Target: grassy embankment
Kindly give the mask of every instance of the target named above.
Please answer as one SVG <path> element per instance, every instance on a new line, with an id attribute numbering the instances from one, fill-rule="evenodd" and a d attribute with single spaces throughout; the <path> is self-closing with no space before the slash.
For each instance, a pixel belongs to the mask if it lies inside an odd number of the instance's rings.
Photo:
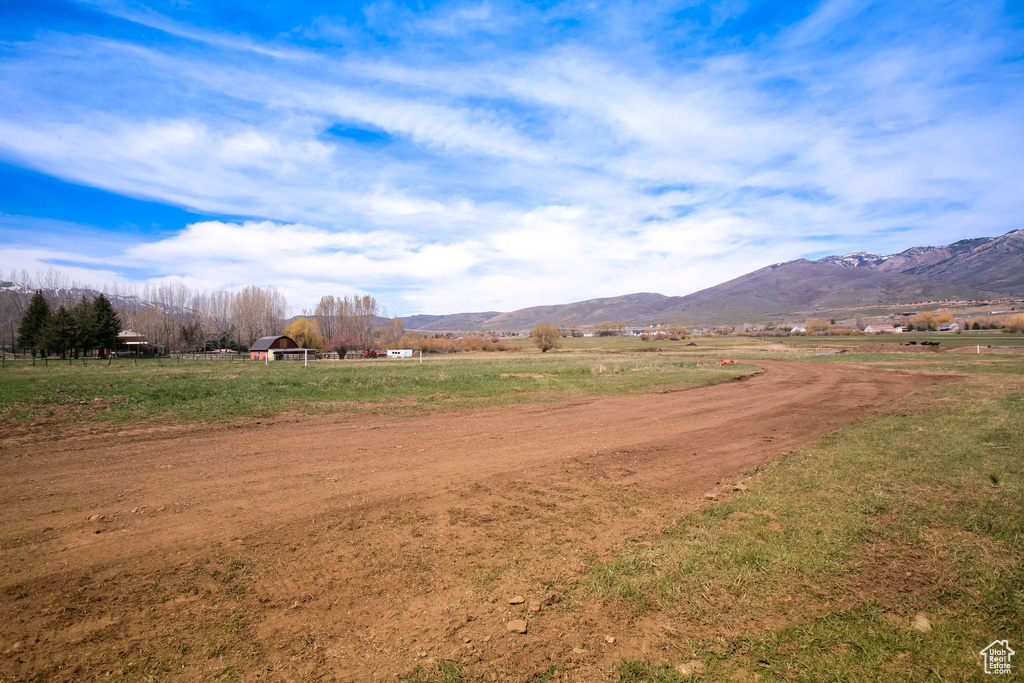
<path id="1" fill-rule="evenodd" d="M 648 549 L 638 548 L 591 570 L 588 585 L 596 596 L 641 615 L 658 614 L 679 625 L 679 659 L 672 661 L 622 661 L 618 673 L 621 681 L 744 680 L 778 681 L 985 680 L 978 652 L 995 639 L 1009 639 L 1013 648 L 1024 643 L 1024 359 L 956 358 L 916 354 L 902 363 L 910 368 L 924 361 L 929 371 L 970 372 L 965 381 L 935 389 L 905 408 L 907 414 L 874 419 L 826 437 L 752 478 L 749 491 L 686 519 Z M 705 673 L 684 675 L 676 666 L 689 660 L 700 662 Z M 931 630 L 914 629 L 919 614 L 930 622 Z"/>

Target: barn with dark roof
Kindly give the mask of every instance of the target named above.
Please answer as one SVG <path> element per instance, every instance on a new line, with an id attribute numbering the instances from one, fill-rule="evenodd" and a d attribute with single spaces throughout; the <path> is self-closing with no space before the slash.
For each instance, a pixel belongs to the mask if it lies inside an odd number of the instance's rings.
<path id="1" fill-rule="evenodd" d="M 250 348 L 250 360 L 282 360 L 286 355 L 295 354 L 304 354 L 310 351 L 316 351 L 311 349 L 301 349 L 295 341 L 288 336 L 281 335 L 277 336 L 268 336 L 258 339 Z"/>

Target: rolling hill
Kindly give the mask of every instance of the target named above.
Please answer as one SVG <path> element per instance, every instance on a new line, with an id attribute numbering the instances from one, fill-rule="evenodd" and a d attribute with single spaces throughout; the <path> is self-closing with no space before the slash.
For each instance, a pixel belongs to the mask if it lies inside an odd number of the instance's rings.
<path id="1" fill-rule="evenodd" d="M 829 256 L 817 261 L 843 267 L 873 270 L 883 272 L 922 276 L 936 281 L 970 285 L 987 290 L 1024 296 L 1024 229 L 1018 229 L 994 238 L 978 238 L 959 241 L 949 245 L 937 247 L 914 247 L 898 254 L 883 256 L 861 252 L 855 252 L 842 256 Z"/>
<path id="2" fill-rule="evenodd" d="M 757 323 L 784 319 L 793 313 L 872 307 L 881 307 L 927 301 L 954 299 L 982 300 L 996 298 L 999 294 L 971 286 L 938 281 L 920 276 L 885 272 L 863 268 L 848 268 L 800 259 L 763 268 L 725 283 L 686 296 L 674 307 L 664 310 L 661 314 L 666 321 L 695 325 L 735 324 L 745 322 Z"/>
<path id="3" fill-rule="evenodd" d="M 407 329 L 426 331 L 480 330 L 498 331 L 526 330 L 540 323 L 588 325 L 610 320 L 636 325 L 677 322 L 693 326 L 765 322 L 817 311 L 889 306 L 939 300 L 985 300 L 1013 295 L 1024 296 L 1024 228 L 993 238 L 974 238 L 939 247 L 914 247 L 895 255 L 881 255 L 860 251 L 810 261 L 802 259 L 776 264 L 686 296 L 668 296 L 656 293 L 638 293 L 556 305 L 532 307 L 504 313 L 471 313 L 440 316 L 413 315 L 405 320 Z"/>
<path id="4" fill-rule="evenodd" d="M 443 315 L 415 315 L 402 318 L 406 331 L 440 331 L 463 330 L 469 331 L 483 329 L 487 321 L 492 319 L 501 313 L 494 311 L 492 312 L 480 312 Z"/>

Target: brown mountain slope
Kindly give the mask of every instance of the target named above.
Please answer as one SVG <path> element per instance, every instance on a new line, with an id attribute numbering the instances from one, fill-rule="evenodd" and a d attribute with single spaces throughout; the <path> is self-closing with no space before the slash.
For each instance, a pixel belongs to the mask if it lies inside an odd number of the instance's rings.
<path id="1" fill-rule="evenodd" d="M 409 316 L 403 319 L 406 330 L 411 331 L 429 332 L 450 331 L 468 331 L 484 329 L 486 322 L 501 313 L 497 311 L 479 312 L 443 315 L 417 315 Z"/>
<path id="2" fill-rule="evenodd" d="M 1024 230 L 1016 230 L 1002 236 L 988 240 L 967 251 L 954 255 L 947 259 L 933 264 L 917 266 L 904 272 L 946 282 L 958 282 L 996 291 L 1024 295 Z"/>
<path id="3" fill-rule="evenodd" d="M 540 323 L 589 325 L 608 320 L 624 322 L 637 326 L 677 322 L 697 326 L 778 320 L 790 313 L 870 307 L 884 307 L 925 301 L 955 299 L 984 300 L 1012 294 L 1024 295 L 1024 230 L 1016 230 L 995 238 L 974 238 L 939 247 L 915 247 L 894 255 L 886 256 L 857 251 L 843 256 L 830 256 L 812 262 L 802 259 L 774 265 L 681 298 L 652 293 L 640 293 L 548 306 L 531 307 L 500 314 L 481 313 L 458 316 L 412 316 L 406 320 L 407 329 L 442 330 L 526 330 Z M 430 323 L 420 323 L 419 318 L 431 318 Z"/>
<path id="4" fill-rule="evenodd" d="M 1024 230 L 1014 230 L 998 237 L 966 239 L 949 245 L 933 247 L 914 247 L 898 254 L 885 256 L 860 252 L 854 252 L 841 256 L 828 256 L 817 262 L 845 267 L 922 276 L 937 281 L 972 285 L 982 289 L 1012 294 L 1024 295 Z"/>
<path id="5" fill-rule="evenodd" d="M 486 322 L 487 329 L 496 330 L 511 330 L 528 329 L 539 323 L 550 323 L 564 325 L 578 324 L 582 325 L 599 323 L 605 321 L 613 321 L 639 324 L 660 316 L 661 312 L 678 301 L 681 297 L 670 297 L 654 293 L 636 293 L 615 297 L 594 299 L 562 305 L 531 307 L 499 315 Z"/>
<path id="6" fill-rule="evenodd" d="M 913 275 L 880 272 L 870 268 L 847 268 L 801 259 L 763 268 L 717 286 L 683 297 L 677 305 L 661 312 L 665 319 L 690 324 L 710 324 L 767 321 L 795 312 L 891 305 L 944 299 L 988 299 L 997 295 L 968 285 L 951 284 Z"/>

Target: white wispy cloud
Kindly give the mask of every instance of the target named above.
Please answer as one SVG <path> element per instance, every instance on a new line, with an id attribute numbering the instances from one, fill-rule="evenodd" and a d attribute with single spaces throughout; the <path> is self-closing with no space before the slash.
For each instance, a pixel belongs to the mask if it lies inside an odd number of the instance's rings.
<path id="1" fill-rule="evenodd" d="M 603 6 L 566 2 L 544 9 L 497 2 L 443 3 L 421 12 L 378 1 L 346 17 L 327 15 L 281 19 L 281 31 L 257 35 L 128 2 L 93 0 L 85 5 L 175 39 L 151 42 L 127 35 L 40 31 L 30 41 L 6 46 L 0 84 L 16 101 L 0 106 L 0 157 L 71 182 L 237 219 L 195 222 L 128 248 L 59 257 L 63 262 L 93 263 L 107 275 L 126 268 L 228 288 L 247 281 L 286 286 L 299 307 L 328 282 L 339 291 L 388 290 L 396 312 L 502 309 L 649 289 L 681 295 L 766 264 L 833 247 L 884 250 L 997 233 L 1015 226 L 1024 203 L 1016 186 L 1024 156 L 1019 28 L 994 6 L 824 2 L 805 16 L 726 40 L 719 34 L 748 19 L 744 3 L 714 3 L 702 17 L 685 18 L 689 3 Z M 37 250 L 39 263 L 58 261 L 56 254 Z M 328 41 L 331 51 L 308 46 L 307 40 Z"/>

